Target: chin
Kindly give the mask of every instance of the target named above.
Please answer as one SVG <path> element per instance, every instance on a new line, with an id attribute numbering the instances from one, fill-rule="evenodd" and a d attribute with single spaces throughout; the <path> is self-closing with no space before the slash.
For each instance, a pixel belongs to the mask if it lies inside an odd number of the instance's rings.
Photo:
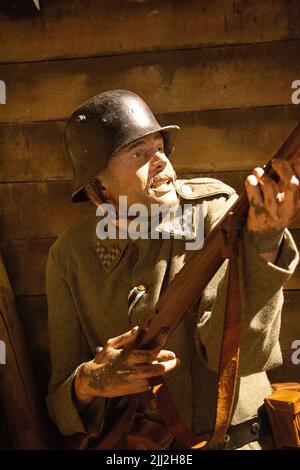
<path id="1" fill-rule="evenodd" d="M 165 204 L 171 206 L 176 205 L 178 202 L 178 197 L 176 192 L 175 189 L 172 189 L 172 190 L 168 192 L 161 195 L 159 195 L 157 194 L 152 197 L 151 198 L 151 203 Z"/>

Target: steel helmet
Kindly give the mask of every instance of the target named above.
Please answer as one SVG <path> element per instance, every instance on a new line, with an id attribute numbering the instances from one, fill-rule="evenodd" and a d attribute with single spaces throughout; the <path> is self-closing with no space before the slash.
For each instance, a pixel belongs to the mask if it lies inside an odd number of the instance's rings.
<path id="1" fill-rule="evenodd" d="M 108 161 L 116 152 L 144 136 L 157 132 L 161 132 L 164 140 L 166 156 L 170 155 L 173 150 L 175 138 L 179 128 L 175 125 L 161 127 L 145 102 L 138 95 L 126 90 L 113 90 L 102 93 L 91 98 L 80 106 L 72 115 L 67 123 L 65 135 L 66 147 L 72 163 L 74 176 L 73 185 L 72 202 L 78 202 L 88 200 L 84 188 L 106 165 Z"/>

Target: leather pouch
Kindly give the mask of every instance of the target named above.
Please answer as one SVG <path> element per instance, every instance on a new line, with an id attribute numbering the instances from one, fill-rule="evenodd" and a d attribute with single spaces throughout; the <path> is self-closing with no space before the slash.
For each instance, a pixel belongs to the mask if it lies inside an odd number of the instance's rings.
<path id="1" fill-rule="evenodd" d="M 131 426 L 127 434 L 127 439 L 128 449 L 135 450 L 164 450 L 169 449 L 172 442 L 174 438 L 170 433 L 167 428 L 165 424 L 156 422 L 144 417 L 145 416 L 139 415 L 141 416 L 135 416 L 134 421 Z"/>
<path id="2" fill-rule="evenodd" d="M 300 383 L 284 383 L 280 384 L 272 384 L 273 392 L 265 398 L 265 405 L 272 430 L 272 434 L 277 448 L 300 448 Z"/>

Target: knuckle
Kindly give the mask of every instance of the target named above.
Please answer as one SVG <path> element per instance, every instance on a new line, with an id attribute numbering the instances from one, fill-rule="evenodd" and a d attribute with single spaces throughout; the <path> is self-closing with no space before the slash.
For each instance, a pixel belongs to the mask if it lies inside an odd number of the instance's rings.
<path id="1" fill-rule="evenodd" d="M 101 346 L 97 346 L 95 349 L 95 353 L 96 355 L 101 353 L 102 352 L 104 348 Z"/>
<path id="2" fill-rule="evenodd" d="M 144 350 L 146 351 L 135 351 L 134 353 L 134 357 L 138 360 L 140 360 L 146 362 L 150 361 L 154 356 L 154 354 L 153 352 L 149 350 L 150 351 Z"/>
<path id="3" fill-rule="evenodd" d="M 291 175 L 293 176 L 291 177 L 287 187 L 293 190 L 298 188 L 299 186 L 299 180 L 295 175 Z"/>
<path id="4" fill-rule="evenodd" d="M 155 373 L 162 374 L 166 371 L 166 368 L 164 364 L 160 363 L 159 364 L 155 364 L 153 367 L 153 370 Z"/>
<path id="5" fill-rule="evenodd" d="M 259 167 L 255 167 L 253 171 L 254 174 L 259 176 L 260 178 L 264 173 L 264 172 L 263 168 Z"/>
<path id="6" fill-rule="evenodd" d="M 273 204 L 274 200 L 274 199 L 269 197 L 265 199 L 265 203 L 270 206 L 271 205 Z"/>
<path id="7" fill-rule="evenodd" d="M 257 186 L 258 182 L 258 181 L 255 175 L 253 174 L 251 174 L 246 177 L 245 184 L 246 184 L 251 187 Z"/>
<path id="8" fill-rule="evenodd" d="M 112 346 L 114 344 L 115 340 L 114 338 L 109 338 L 106 343 L 106 346 Z"/>

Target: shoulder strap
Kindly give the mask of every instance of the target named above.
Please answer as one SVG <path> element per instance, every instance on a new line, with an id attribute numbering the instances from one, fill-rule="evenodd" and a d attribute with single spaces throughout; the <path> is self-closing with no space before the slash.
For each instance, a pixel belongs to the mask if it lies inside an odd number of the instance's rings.
<path id="1" fill-rule="evenodd" d="M 236 191 L 230 186 L 216 179 L 212 178 L 194 178 L 192 179 L 187 179 L 177 180 L 175 184 L 176 190 L 179 195 L 183 198 L 189 200 L 201 199 L 215 196 L 220 195 L 224 195 L 228 197 L 232 196 Z"/>

